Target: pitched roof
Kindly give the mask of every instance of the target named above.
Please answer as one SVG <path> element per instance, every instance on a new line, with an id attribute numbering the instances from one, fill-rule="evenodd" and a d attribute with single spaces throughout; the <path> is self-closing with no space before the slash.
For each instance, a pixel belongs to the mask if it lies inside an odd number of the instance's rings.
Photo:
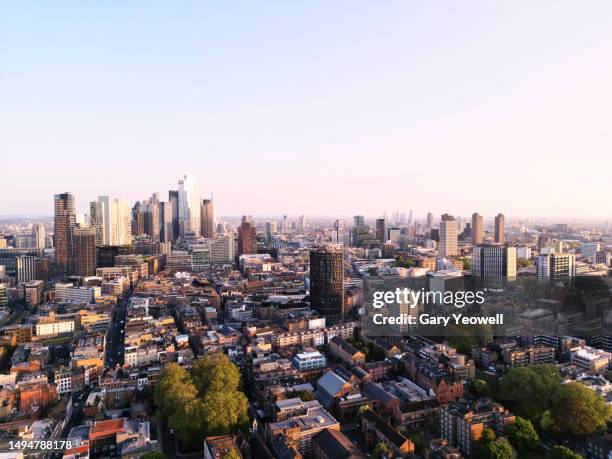
<path id="1" fill-rule="evenodd" d="M 312 437 L 313 444 L 317 444 L 325 453 L 326 457 L 332 457 L 336 459 L 365 459 L 366 457 L 344 434 L 337 430 L 328 429 L 324 429 Z"/>

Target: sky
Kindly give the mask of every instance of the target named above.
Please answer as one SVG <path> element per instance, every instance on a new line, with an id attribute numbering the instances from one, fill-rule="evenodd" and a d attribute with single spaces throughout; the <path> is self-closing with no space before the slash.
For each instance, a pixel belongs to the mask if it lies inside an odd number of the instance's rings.
<path id="1" fill-rule="evenodd" d="M 53 194 L 71 190 L 82 213 L 98 195 L 110 194 L 132 202 L 158 191 L 164 199 L 183 174 L 197 175 L 203 197 L 213 194 L 218 215 L 252 215 L 375 216 L 397 210 L 468 215 L 475 211 L 490 217 L 500 211 L 510 216 L 612 217 L 611 185 L 612 157 L 612 2 L 538 1 L 315 1 L 143 2 L 5 2 L 0 5 L 0 215 L 52 214 Z"/>

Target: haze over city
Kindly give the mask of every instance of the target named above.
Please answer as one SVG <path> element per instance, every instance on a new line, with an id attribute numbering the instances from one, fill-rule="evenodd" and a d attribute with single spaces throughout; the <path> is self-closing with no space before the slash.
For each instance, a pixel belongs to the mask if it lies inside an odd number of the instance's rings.
<path id="1" fill-rule="evenodd" d="M 282 4 L 268 3 L 221 5 L 184 2 L 180 5 L 108 2 L 104 4 L 5 4 L 0 21 L 2 51 L 0 132 L 2 215 L 51 215 L 53 194 L 70 190 L 75 196 L 79 213 L 101 194 L 110 194 L 135 203 L 157 190 L 163 197 L 183 173 L 198 176 L 203 197 L 214 194 L 219 215 L 274 215 L 349 216 L 357 213 L 375 217 L 386 211 L 414 209 L 416 215 L 447 212 L 468 216 L 475 210 L 491 217 L 501 210 L 508 216 L 608 217 L 612 105 L 612 62 L 601 57 L 612 55 L 611 3 L 593 1 L 588 8 L 573 2 L 465 2 L 460 8 L 427 2 L 349 3 Z M 7 199 L 19 189 L 19 199 Z"/>

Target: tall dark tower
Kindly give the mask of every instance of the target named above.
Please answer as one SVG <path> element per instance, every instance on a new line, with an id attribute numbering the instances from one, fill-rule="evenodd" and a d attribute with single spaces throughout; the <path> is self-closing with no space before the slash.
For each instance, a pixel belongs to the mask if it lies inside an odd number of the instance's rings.
<path id="1" fill-rule="evenodd" d="M 178 190 L 169 190 L 169 201 L 172 207 L 172 224 L 173 236 L 175 239 L 179 237 L 179 232 L 180 228 L 179 221 L 179 194 Z"/>
<path id="2" fill-rule="evenodd" d="M 73 274 L 74 268 L 74 260 L 73 230 L 76 225 L 76 220 L 74 196 L 70 193 L 63 193 L 54 195 L 54 241 L 55 251 L 56 273 L 60 276 L 64 276 Z"/>
<path id="3" fill-rule="evenodd" d="M 495 243 L 505 244 L 505 216 L 500 213 L 495 217 Z"/>
<path id="4" fill-rule="evenodd" d="M 75 263 L 74 274 L 81 277 L 94 276 L 96 272 L 96 232 L 94 227 L 89 226 L 85 227 L 81 227 L 77 225 L 73 230 L 73 239 L 75 254 Z"/>
<path id="5" fill-rule="evenodd" d="M 344 266 L 343 249 L 342 245 L 336 244 L 328 244 L 316 247 L 310 250 L 310 300 L 312 309 L 318 311 L 321 316 L 325 317 L 328 323 L 332 324 L 340 322 L 344 316 Z"/>
<path id="6" fill-rule="evenodd" d="M 387 240 L 386 235 L 386 223 L 384 218 L 378 218 L 380 219 L 376 219 L 376 238 L 380 243 L 384 243 Z"/>
<path id="7" fill-rule="evenodd" d="M 200 216 L 201 214 L 201 235 L 206 238 L 215 238 L 214 212 L 214 205 L 212 199 L 204 199 L 202 200 Z"/>
<path id="8" fill-rule="evenodd" d="M 238 255 L 249 254 L 257 254 L 257 240 L 256 227 L 251 221 L 250 217 L 244 216 L 243 217 L 241 225 L 238 229 Z"/>

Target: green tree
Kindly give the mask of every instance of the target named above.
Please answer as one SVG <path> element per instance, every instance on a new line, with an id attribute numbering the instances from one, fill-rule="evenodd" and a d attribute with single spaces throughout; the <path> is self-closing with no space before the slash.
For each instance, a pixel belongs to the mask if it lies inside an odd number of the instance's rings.
<path id="1" fill-rule="evenodd" d="M 511 444 L 519 451 L 532 450 L 539 444 L 539 437 L 532 423 L 528 420 L 521 417 L 516 417 L 515 422 L 508 426 L 506 430 L 506 435 Z"/>
<path id="2" fill-rule="evenodd" d="M 381 442 L 377 443 L 373 449 L 372 454 L 372 458 L 375 459 L 380 459 L 387 458 L 391 457 L 391 452 L 390 448 L 384 443 Z"/>
<path id="3" fill-rule="evenodd" d="M 238 388 L 240 381 L 240 374 L 238 369 L 229 359 L 225 354 L 219 353 L 203 356 L 195 362 L 193 366 L 192 373 L 193 380 L 200 393 L 204 393 L 208 391 L 235 390 Z"/>
<path id="4" fill-rule="evenodd" d="M 483 430 L 482 441 L 483 444 L 487 444 L 492 442 L 496 439 L 496 435 L 493 429 L 489 428 L 486 428 Z"/>
<path id="5" fill-rule="evenodd" d="M 483 396 L 487 394 L 489 389 L 488 384 L 485 380 L 481 379 L 475 379 L 472 384 L 471 388 L 473 393 L 478 396 Z"/>
<path id="6" fill-rule="evenodd" d="M 566 447 L 558 445 L 549 450 L 546 455 L 546 459 L 585 459 L 580 455 L 575 453 Z"/>
<path id="7" fill-rule="evenodd" d="M 611 413 L 603 398 L 580 383 L 569 383 L 560 386 L 553 396 L 553 405 L 550 412 L 549 432 L 554 435 L 567 435 L 573 438 L 582 438 L 592 434 L 606 426 Z"/>
<path id="8" fill-rule="evenodd" d="M 511 368 L 505 376 L 500 379 L 499 386 L 499 393 L 504 402 L 506 402 L 516 414 L 533 421 L 538 420 L 545 411 L 551 407 L 552 396 L 559 387 L 561 379 L 557 368 L 552 365 L 537 365 L 529 367 L 517 367 Z"/>
<path id="9" fill-rule="evenodd" d="M 480 459 L 512 459 L 516 458 L 516 453 L 507 439 L 503 438 L 498 438 L 498 439 L 482 445 L 479 451 L 479 455 Z"/>
<path id="10" fill-rule="evenodd" d="M 240 383 L 240 373 L 224 354 L 213 354 L 196 360 L 191 373 L 176 364 L 169 364 L 162 372 L 156 386 L 155 399 L 160 417 L 166 422 L 168 427 L 174 430 L 177 438 L 182 446 L 189 450 L 199 450 L 203 436 L 228 434 L 244 428 L 248 422 L 248 401 L 244 393 L 238 390 Z"/>

